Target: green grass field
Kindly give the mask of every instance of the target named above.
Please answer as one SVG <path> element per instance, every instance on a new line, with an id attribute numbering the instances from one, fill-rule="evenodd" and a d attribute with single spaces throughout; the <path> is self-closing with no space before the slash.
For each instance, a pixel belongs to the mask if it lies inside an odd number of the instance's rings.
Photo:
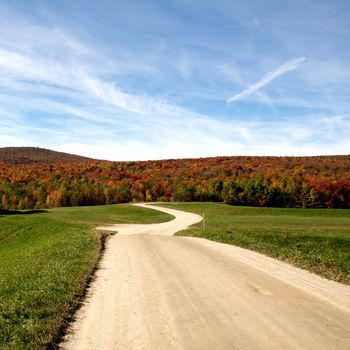
<path id="1" fill-rule="evenodd" d="M 205 216 L 205 223 L 198 224 L 189 230 L 182 231 L 177 235 L 191 236 L 205 238 L 216 241 L 235 245 L 257 251 L 316 273 L 324 277 L 350 285 L 350 210 L 322 209 L 286 209 L 268 208 L 236 207 L 222 204 L 208 203 L 181 203 L 168 206 L 174 208 L 197 213 Z"/>
<path id="2" fill-rule="evenodd" d="M 171 220 L 172 216 L 152 210 L 126 205 L 68 208 L 62 208 L 44 211 L 6 212 L 0 212 L 0 349 L 45 349 L 57 335 L 60 328 L 83 294 L 86 281 L 97 262 L 100 250 L 101 242 L 94 228 L 97 224 L 114 223 L 150 223 L 161 222 Z"/>
<path id="3" fill-rule="evenodd" d="M 0 212 L 0 349 L 45 349 L 57 335 L 60 328 L 83 295 L 85 284 L 98 259 L 101 242 L 94 229 L 95 225 L 109 223 L 152 223 L 170 220 L 172 216 L 152 210 L 126 205 L 64 208 L 42 211 Z M 252 249 L 312 271 L 328 278 L 350 284 L 350 210 L 298 209 L 288 209 L 235 207 L 222 204 L 208 203 L 183 203 L 166 206 L 206 215 L 204 222 L 178 234 L 200 237 Z"/>

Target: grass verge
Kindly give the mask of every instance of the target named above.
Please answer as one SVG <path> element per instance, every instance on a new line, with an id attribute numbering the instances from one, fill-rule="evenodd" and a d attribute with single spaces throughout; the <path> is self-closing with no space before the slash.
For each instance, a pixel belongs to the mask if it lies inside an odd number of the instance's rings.
<path id="1" fill-rule="evenodd" d="M 84 293 L 85 285 L 95 266 L 98 259 L 101 247 L 101 240 L 94 228 L 97 224 L 116 223 L 149 223 L 162 222 L 172 219 L 170 215 L 155 211 L 129 205 L 113 205 L 93 207 L 64 208 L 42 211 L 18 211 L 0 212 L 0 349 L 46 349 L 57 335 L 67 317 Z"/>
<path id="2" fill-rule="evenodd" d="M 178 235 L 200 237 L 257 251 L 277 259 L 279 259 L 308 270 L 327 278 L 350 285 L 350 210 L 332 209 L 302 209 L 237 207 L 215 203 L 179 203 L 168 206 L 172 208 L 193 212 L 205 216 L 205 223 L 200 223 L 187 230 L 179 232 Z"/>

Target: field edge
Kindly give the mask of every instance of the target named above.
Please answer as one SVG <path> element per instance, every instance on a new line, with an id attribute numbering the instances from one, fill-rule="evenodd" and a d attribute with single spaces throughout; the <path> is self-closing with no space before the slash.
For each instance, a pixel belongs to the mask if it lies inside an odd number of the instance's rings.
<path id="1" fill-rule="evenodd" d="M 59 345 L 62 341 L 68 330 L 70 324 L 74 321 L 76 312 L 80 309 L 93 282 L 95 278 L 96 273 L 100 266 L 100 263 L 103 257 L 106 248 L 106 244 L 109 237 L 111 233 L 100 231 L 95 228 L 95 234 L 97 243 L 89 265 L 86 273 L 82 280 L 82 288 L 70 302 L 66 309 L 64 310 L 61 318 L 58 322 L 58 327 L 51 340 L 46 346 L 46 350 L 56 350 L 60 349 Z"/>

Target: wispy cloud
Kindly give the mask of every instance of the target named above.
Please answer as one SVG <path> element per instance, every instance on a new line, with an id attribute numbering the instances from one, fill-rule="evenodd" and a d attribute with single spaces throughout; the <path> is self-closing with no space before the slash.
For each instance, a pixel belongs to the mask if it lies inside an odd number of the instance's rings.
<path id="1" fill-rule="evenodd" d="M 268 84 L 273 80 L 283 74 L 289 71 L 294 70 L 299 67 L 302 62 L 306 60 L 306 57 L 299 57 L 288 61 L 284 63 L 275 69 L 272 70 L 267 73 L 256 83 L 251 85 L 239 93 L 234 95 L 227 100 L 227 103 L 231 103 L 236 101 L 247 97 L 260 89 Z"/>
<path id="2" fill-rule="evenodd" d="M 147 159 L 147 153 L 139 150 L 152 150 L 148 158 L 199 156 L 203 154 L 220 155 L 218 148 L 224 147 L 224 141 L 218 141 L 235 136 L 235 148 L 238 149 L 239 142 L 243 143 L 251 140 L 249 125 L 237 121 L 230 124 L 180 106 L 162 99 L 145 94 L 136 94 L 123 91 L 116 83 L 97 77 L 90 67 L 81 67 L 78 62 L 58 62 L 50 58 L 30 53 L 25 54 L 0 47 L 0 72 L 7 77 L 7 87 L 13 89 L 13 96 L 0 91 L 0 101 L 4 106 L 0 112 L 0 119 L 6 120 L 14 106 L 17 113 L 24 116 L 21 124 L 17 124 L 17 134 L 23 135 L 23 139 L 28 139 L 29 129 L 45 136 L 42 141 L 50 139 L 57 149 L 64 149 L 62 141 L 68 145 L 69 132 L 64 125 L 71 125 L 73 120 L 76 127 L 71 129 L 70 138 L 81 142 L 79 148 L 90 153 L 95 144 L 96 150 L 109 148 L 101 144 L 113 144 L 118 151 L 111 151 L 109 157 L 115 154 L 115 159 L 133 159 L 137 157 Z M 32 126 L 43 124 L 49 127 L 54 119 L 57 131 L 51 133 L 48 129 Z M 25 117 L 28 111 L 36 115 L 32 121 Z M 100 158 L 106 157 L 106 152 L 101 152 Z M 86 127 L 87 122 L 92 123 L 93 127 Z M 55 122 L 61 114 L 61 122 Z M 8 142 L 8 138 L 2 137 L 2 141 Z M 85 135 L 78 130 L 88 131 Z M 119 142 L 111 141 L 117 137 Z M 205 148 L 202 141 L 207 140 Z M 125 145 L 131 148 L 128 152 Z M 89 142 L 83 141 L 89 137 Z M 79 142 L 74 142 L 76 148 Z M 12 132 L 7 128 L 6 133 Z M 76 118 L 81 119 L 80 124 Z"/>
<path id="3" fill-rule="evenodd" d="M 52 143 L 44 146 L 101 158 L 124 160 L 159 158 L 191 157 L 240 154 L 288 154 L 293 155 L 322 153 L 326 152 L 340 153 L 341 142 L 335 143 L 331 149 L 323 147 L 312 139 L 316 137 L 323 139 L 329 136 L 329 126 L 333 125 L 333 135 L 341 130 L 349 130 L 349 122 L 348 115 L 337 117 L 321 117 L 316 123 L 311 117 L 305 128 L 305 123 L 292 120 L 277 123 L 269 121 L 260 121 L 250 122 L 237 119 L 223 121 L 146 94 L 135 94 L 123 91 L 117 84 L 96 76 L 90 67 L 82 67 L 76 62 L 63 63 L 33 54 L 23 54 L 1 48 L 0 70 L 13 82 L 16 92 L 21 85 L 22 91 L 27 91 L 26 96 L 6 96 L 0 93 L 0 101 L 4 103 L 0 111 L 0 120 L 4 119 L 0 136 L 2 145 L 18 143 L 21 138 L 31 145 L 38 144 L 38 140 Z M 287 62 L 264 76 L 254 87 L 252 92 L 263 93 L 258 89 L 283 73 L 296 68 L 306 58 L 299 58 Z M 12 132 L 8 118 L 26 114 L 28 110 L 41 112 L 50 116 L 43 127 L 25 120 L 17 124 L 16 133 Z M 38 89 L 38 82 L 51 88 L 49 95 L 47 89 Z M 7 104 L 19 106 L 15 113 Z M 56 95 L 65 97 L 60 101 L 52 98 Z M 55 125 L 55 130 L 49 131 L 50 124 Z M 70 127 L 63 127 L 64 123 Z"/>
<path id="4" fill-rule="evenodd" d="M 332 55 L 324 47 L 316 52 L 305 39 L 305 30 L 296 29 L 293 34 L 297 40 L 284 40 L 286 32 L 278 31 L 282 34 L 277 46 L 275 32 L 256 32 L 256 26 L 247 25 L 254 11 L 238 12 L 236 2 L 229 2 L 224 6 L 206 3 L 199 14 L 186 5 L 167 11 L 159 1 L 145 3 L 142 11 L 136 11 L 132 5 L 125 3 L 123 12 L 114 2 L 106 2 L 103 7 L 93 3 L 83 8 L 78 3 L 62 0 L 59 7 L 40 0 L 30 9 L 26 6 L 8 4 L 6 12 L 1 5 L 0 38 L 0 146 L 15 145 L 33 145 L 79 153 L 83 155 L 116 160 L 126 160 L 248 154 L 294 155 L 332 153 L 349 153 L 350 118 L 349 91 L 350 82 L 348 53 Z M 305 61 L 300 52 L 309 58 L 301 74 L 295 74 L 291 84 L 287 75 L 273 92 L 262 88 L 280 76 L 296 69 Z M 276 57 L 283 63 L 286 51 L 295 58 L 270 71 L 254 84 L 250 85 L 261 73 L 261 66 L 275 67 Z M 236 22 L 239 33 L 234 37 L 224 28 Z M 344 39 L 332 41 L 336 53 L 343 47 Z M 229 98 L 227 106 L 222 100 L 231 95 L 233 83 L 237 86 L 237 94 Z M 249 103 L 243 105 L 231 103 L 250 96 Z M 265 13 L 267 20 L 272 16 L 280 19 L 282 13 L 275 14 Z M 270 53 L 265 49 L 272 46 L 281 48 Z M 212 10 L 216 13 L 217 22 L 213 25 Z M 249 6 L 242 2 L 242 10 L 246 11 Z M 184 14 L 191 12 L 191 22 Z M 61 11 L 68 5 L 72 11 Z M 344 30 L 344 36 L 348 37 L 350 30 Z"/>

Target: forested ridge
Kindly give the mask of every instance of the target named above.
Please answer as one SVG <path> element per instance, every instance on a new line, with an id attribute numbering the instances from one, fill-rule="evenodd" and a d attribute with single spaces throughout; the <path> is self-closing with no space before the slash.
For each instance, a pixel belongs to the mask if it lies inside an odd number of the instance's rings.
<path id="1" fill-rule="evenodd" d="M 93 159 L 81 156 L 66 153 L 62 152 L 58 152 L 46 149 L 35 147 L 5 147 L 0 149 L 0 164 L 11 165 L 43 164 L 54 163 L 61 163 L 93 161 Z"/>
<path id="2" fill-rule="evenodd" d="M 128 162 L 101 161 L 37 148 L 12 148 L 10 152 L 6 149 L 0 149 L 0 209 L 22 209 L 105 204 L 135 201 L 222 201 L 226 203 L 240 205 L 285 207 L 350 208 L 350 156 L 288 157 L 260 157 L 244 156 Z"/>

